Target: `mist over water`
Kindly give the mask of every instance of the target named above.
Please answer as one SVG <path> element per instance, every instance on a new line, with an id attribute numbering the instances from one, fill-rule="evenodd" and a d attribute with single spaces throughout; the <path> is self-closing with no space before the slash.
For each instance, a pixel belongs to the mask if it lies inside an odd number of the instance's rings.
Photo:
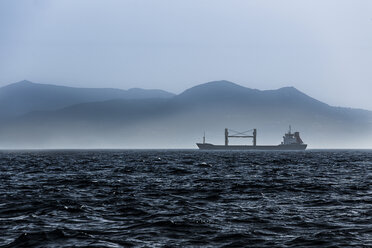
<path id="1" fill-rule="evenodd" d="M 30 124 L 26 122 L 9 126 L 5 128 L 0 128 L 0 149 L 112 149 L 178 149 L 182 148 L 197 149 L 196 143 L 202 142 L 203 133 L 206 133 L 206 142 L 216 144 L 224 144 L 224 129 L 227 128 L 243 132 L 257 127 L 257 145 L 277 145 L 281 143 L 284 135 L 292 124 L 292 131 L 299 131 L 304 143 L 308 144 L 308 149 L 370 149 L 372 145 L 372 125 L 357 124 L 353 126 L 348 124 L 333 125 L 328 123 L 317 125 L 312 122 L 280 121 L 264 120 L 258 121 L 249 114 L 236 118 L 229 118 L 228 113 L 224 116 L 217 114 L 211 117 L 210 111 L 207 117 L 193 114 L 182 116 L 175 115 L 168 118 L 159 118 L 150 116 L 140 121 L 136 120 L 132 123 L 125 120 L 108 120 L 96 118 L 92 120 L 84 120 L 66 119 L 54 121 L 40 121 Z M 252 141 L 247 139 L 231 139 L 231 144 L 243 144 L 252 145 Z"/>
<path id="2" fill-rule="evenodd" d="M 0 148 L 7 149 L 38 148 L 124 148 L 128 149 L 143 148 L 194 148 L 196 142 L 200 142 L 201 135 L 206 132 L 208 142 L 219 144 L 223 141 L 223 132 L 224 128 L 242 131 L 258 128 L 258 145 L 276 145 L 281 143 L 283 134 L 288 131 L 288 126 L 292 125 L 294 131 L 299 131 L 304 141 L 311 148 L 371 148 L 372 128 L 372 111 L 333 107 L 319 101 L 292 87 L 263 91 L 248 88 L 223 80 L 201 84 L 186 90 L 182 94 L 174 95 L 162 91 L 146 90 L 127 91 L 94 89 L 80 89 L 39 84 L 23 81 L 0 89 L 0 118 Z"/>
<path id="3" fill-rule="evenodd" d="M 288 152 L 207 152 L 187 150 L 162 150 L 136 151 L 118 150 L 108 151 L 96 150 L 74 151 L 0 151 L 0 247 L 46 247 L 50 246 L 67 247 L 75 246 L 118 247 L 178 246 L 187 247 L 201 246 L 220 247 L 228 246 L 293 247 L 367 247 L 372 245 L 371 191 L 372 151 L 343 150 Z"/>

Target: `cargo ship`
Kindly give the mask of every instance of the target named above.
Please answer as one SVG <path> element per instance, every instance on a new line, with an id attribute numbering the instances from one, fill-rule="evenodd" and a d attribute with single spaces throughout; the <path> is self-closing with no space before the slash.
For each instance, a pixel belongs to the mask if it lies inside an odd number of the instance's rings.
<path id="1" fill-rule="evenodd" d="M 225 145 L 216 145 L 205 142 L 205 133 L 203 139 L 203 143 L 196 143 L 199 149 L 204 150 L 304 150 L 308 147 L 306 143 L 305 145 L 300 137 L 300 133 L 296 132 L 292 133 L 290 125 L 288 132 L 283 136 L 283 142 L 278 145 L 257 145 L 257 129 L 254 129 L 243 132 L 238 132 L 225 128 Z M 253 145 L 229 145 L 229 138 L 253 138 Z M 247 134 L 248 132 L 252 132 L 252 134 Z"/>

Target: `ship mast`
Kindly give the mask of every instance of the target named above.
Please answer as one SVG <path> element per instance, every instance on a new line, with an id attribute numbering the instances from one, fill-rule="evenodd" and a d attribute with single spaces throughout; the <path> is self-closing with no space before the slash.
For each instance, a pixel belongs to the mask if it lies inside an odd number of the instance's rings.
<path id="1" fill-rule="evenodd" d="M 229 141 L 228 137 L 229 139 L 229 133 L 227 128 L 225 128 L 225 146 L 228 146 Z"/>

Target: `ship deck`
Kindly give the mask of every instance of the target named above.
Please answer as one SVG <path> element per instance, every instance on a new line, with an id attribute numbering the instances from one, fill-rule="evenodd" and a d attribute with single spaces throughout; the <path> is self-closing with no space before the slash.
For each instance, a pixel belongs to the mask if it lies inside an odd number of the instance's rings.
<path id="1" fill-rule="evenodd" d="M 300 144 L 280 145 L 259 145 L 255 146 L 251 145 L 216 145 L 208 143 L 197 143 L 198 148 L 202 150 L 304 150 L 308 147 L 307 146 L 306 144 Z"/>

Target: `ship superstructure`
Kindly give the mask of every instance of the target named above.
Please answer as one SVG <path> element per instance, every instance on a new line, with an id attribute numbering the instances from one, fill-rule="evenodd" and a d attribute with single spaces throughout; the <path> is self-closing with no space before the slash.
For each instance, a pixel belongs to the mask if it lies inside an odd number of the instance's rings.
<path id="1" fill-rule="evenodd" d="M 197 143 L 198 149 L 207 150 L 304 150 L 308 147 L 306 143 L 305 145 L 300 137 L 300 133 L 296 132 L 292 133 L 291 125 L 288 132 L 283 136 L 283 142 L 278 145 L 257 145 L 257 129 L 253 129 L 243 132 L 239 132 L 229 129 L 225 128 L 225 145 L 216 145 L 205 142 L 205 132 L 203 138 L 203 143 Z M 252 138 L 252 145 L 229 145 L 229 138 Z"/>
<path id="2" fill-rule="evenodd" d="M 284 145 L 299 144 L 303 144 L 303 142 L 300 136 L 299 132 L 292 133 L 291 130 L 291 126 L 289 126 L 289 131 L 283 137 L 283 142 L 280 144 Z"/>

